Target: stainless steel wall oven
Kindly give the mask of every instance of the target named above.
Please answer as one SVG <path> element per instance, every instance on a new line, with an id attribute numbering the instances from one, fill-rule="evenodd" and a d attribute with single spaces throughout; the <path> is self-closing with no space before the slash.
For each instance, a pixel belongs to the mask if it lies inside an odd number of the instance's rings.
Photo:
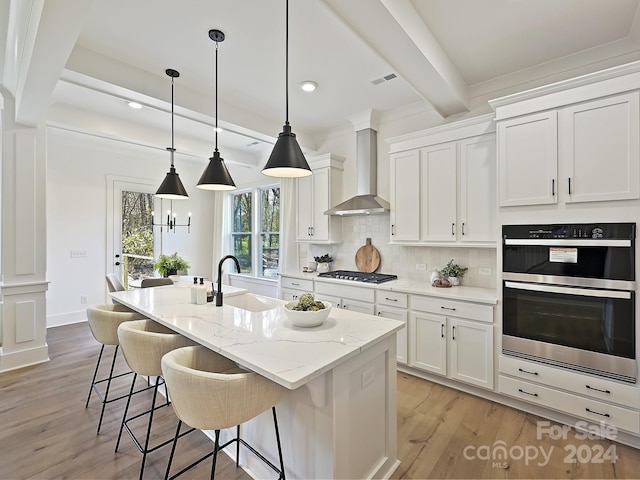
<path id="1" fill-rule="evenodd" d="M 637 378 L 636 345 L 636 314 L 635 247 L 636 225 L 632 223 L 603 223 L 593 224 L 503 225 L 503 287 L 502 344 L 503 354 L 515 356 L 631 383 L 635 383 Z"/>

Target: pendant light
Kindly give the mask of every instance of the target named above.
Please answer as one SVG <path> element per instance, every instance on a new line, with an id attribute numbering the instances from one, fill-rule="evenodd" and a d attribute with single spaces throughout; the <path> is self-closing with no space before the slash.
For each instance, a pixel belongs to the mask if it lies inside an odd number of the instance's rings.
<path id="1" fill-rule="evenodd" d="M 174 167 L 174 154 L 175 150 L 174 145 L 174 79 L 180 76 L 179 72 L 173 69 L 168 69 L 164 72 L 171 78 L 171 147 L 166 148 L 170 152 L 171 162 L 170 170 L 161 184 L 156 193 L 156 196 L 160 198 L 173 200 L 184 199 L 188 199 L 189 197 Z"/>
<path id="2" fill-rule="evenodd" d="M 313 174 L 295 137 L 297 136 L 291 131 L 288 118 L 288 29 L 288 0 L 286 0 L 286 33 L 285 37 L 286 41 L 285 58 L 286 68 L 285 72 L 286 80 L 286 116 L 283 130 L 279 135 L 275 145 L 267 163 L 262 171 L 263 174 L 273 177 L 303 177 Z"/>
<path id="3" fill-rule="evenodd" d="M 223 159 L 218 150 L 218 59 L 218 43 L 224 41 L 225 37 L 223 32 L 217 29 L 209 30 L 209 38 L 215 42 L 215 138 L 215 148 L 212 157 L 209 158 L 209 163 L 202 175 L 197 185 L 198 188 L 209 190 L 218 190 L 229 191 L 237 188 L 227 169 Z"/>

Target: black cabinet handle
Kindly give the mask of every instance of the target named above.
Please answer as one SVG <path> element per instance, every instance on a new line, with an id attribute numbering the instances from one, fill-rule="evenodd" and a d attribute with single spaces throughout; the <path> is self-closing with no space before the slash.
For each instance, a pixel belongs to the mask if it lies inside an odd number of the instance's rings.
<path id="1" fill-rule="evenodd" d="M 445 325 L 443 324 L 441 324 L 441 337 L 444 338 L 445 336 Z"/>
<path id="2" fill-rule="evenodd" d="M 452 340 L 455 340 L 455 326 L 452 326 Z"/>
<path id="3" fill-rule="evenodd" d="M 457 308 L 453 308 L 442 306 L 441 305 L 441 309 L 449 310 L 451 311 L 455 311 L 456 309 Z"/>
<path id="4" fill-rule="evenodd" d="M 602 413 L 592 410 L 587 407 L 587 408 L 584 409 L 589 413 L 595 414 L 601 416 L 609 418 L 610 416 L 610 414 L 606 413 Z"/>
<path id="5" fill-rule="evenodd" d="M 518 368 L 518 369 L 520 372 L 532 375 L 536 375 L 537 377 L 538 373 L 536 372 L 532 372 L 525 370 L 521 368 Z"/>
<path id="6" fill-rule="evenodd" d="M 452 236 L 455 235 L 455 223 L 452 223 L 451 232 Z"/>
<path id="7" fill-rule="evenodd" d="M 118 266 L 122 263 L 119 262 L 115 262 L 115 265 Z"/>
<path id="8" fill-rule="evenodd" d="M 571 177 L 568 177 L 568 192 L 570 196 L 572 194 L 571 189 Z"/>
<path id="9" fill-rule="evenodd" d="M 531 393 L 523 390 L 519 388 L 518 391 L 521 393 L 535 397 L 538 397 L 538 394 L 536 393 Z"/>
<path id="10" fill-rule="evenodd" d="M 396 299 L 385 297 L 385 300 L 397 302 L 398 300 Z"/>
<path id="11" fill-rule="evenodd" d="M 395 235 L 395 226 L 393 223 L 391 226 L 391 234 L 392 236 Z"/>
<path id="12" fill-rule="evenodd" d="M 552 179 L 552 196 L 555 196 L 555 179 Z"/>
<path id="13" fill-rule="evenodd" d="M 465 233 L 465 225 L 464 221 L 461 225 L 461 233 L 464 237 Z"/>
<path id="14" fill-rule="evenodd" d="M 602 393 L 611 394 L 611 391 L 603 389 L 596 388 L 594 387 L 589 386 L 591 385 L 586 385 L 586 388 L 592 390 L 597 391 Z"/>

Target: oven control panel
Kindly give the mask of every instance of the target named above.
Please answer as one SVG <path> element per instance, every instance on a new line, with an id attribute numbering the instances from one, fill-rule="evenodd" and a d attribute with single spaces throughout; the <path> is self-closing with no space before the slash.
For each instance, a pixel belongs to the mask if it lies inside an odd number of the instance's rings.
<path id="1" fill-rule="evenodd" d="M 635 239 L 635 223 L 602 223 L 600 224 L 555 224 L 533 225 L 503 225 L 503 238 L 508 239 L 621 239 Z"/>

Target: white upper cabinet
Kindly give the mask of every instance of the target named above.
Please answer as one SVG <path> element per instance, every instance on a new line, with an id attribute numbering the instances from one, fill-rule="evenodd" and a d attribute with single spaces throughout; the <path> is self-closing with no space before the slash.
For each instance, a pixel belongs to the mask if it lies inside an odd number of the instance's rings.
<path id="1" fill-rule="evenodd" d="M 420 152 L 415 150 L 396 154 L 392 154 L 390 160 L 390 198 L 391 210 L 390 214 L 391 236 L 391 241 L 420 241 L 420 224 L 418 212 L 418 207 L 420 203 Z"/>
<path id="2" fill-rule="evenodd" d="M 303 177 L 296 179 L 296 197 L 297 201 L 296 216 L 296 239 L 301 242 L 318 243 L 339 243 L 341 239 L 341 218 L 325 215 L 324 212 L 339 203 L 342 186 L 342 167 L 343 159 L 332 155 L 324 155 L 308 160 L 313 172 L 311 176 Z"/>
<path id="3" fill-rule="evenodd" d="M 571 106 L 559 111 L 559 136 L 560 156 L 566 167 L 566 202 L 581 202 L 635 199 L 639 198 L 640 164 L 640 117 L 639 92 L 625 94 Z"/>
<path id="4" fill-rule="evenodd" d="M 557 116 L 556 111 L 528 115 L 497 123 L 498 141 L 498 155 L 500 186 L 500 206 L 526 205 L 556 203 L 557 199 Z"/>
<path id="5" fill-rule="evenodd" d="M 497 209 L 496 180 L 496 139 L 495 134 L 488 134 L 459 141 L 459 221 L 458 238 L 463 242 L 495 242 L 496 214 Z"/>
<path id="6" fill-rule="evenodd" d="M 496 112 L 498 139 L 499 203 L 501 207 L 629 200 L 640 198 L 640 105 L 638 87 L 640 80 L 640 68 L 621 67 L 614 71 L 613 69 L 490 101 Z"/>
<path id="7" fill-rule="evenodd" d="M 390 243 L 403 244 L 495 246 L 496 238 L 496 142 L 493 127 L 492 116 L 484 116 L 389 140 L 391 144 L 391 222 Z"/>

